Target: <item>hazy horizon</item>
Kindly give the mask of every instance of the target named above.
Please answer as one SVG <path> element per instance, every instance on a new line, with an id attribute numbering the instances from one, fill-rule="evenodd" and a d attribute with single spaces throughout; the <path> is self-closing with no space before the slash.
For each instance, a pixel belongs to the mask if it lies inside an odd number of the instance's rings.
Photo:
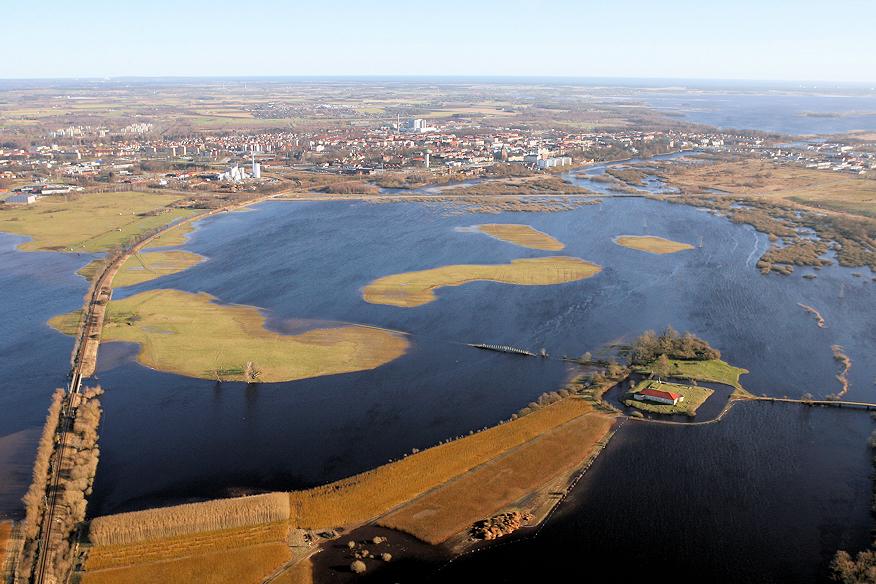
<path id="1" fill-rule="evenodd" d="M 165 0 L 120 5 L 102 0 L 86 0 L 74 3 L 46 0 L 37 9 L 20 1 L 5 8 L 7 22 L 29 25 L 9 27 L 7 45 L 21 48 L 22 58 L 3 62 L 0 79 L 91 79 L 127 77 L 259 77 L 294 76 L 371 77 L 418 76 L 603 78 L 729 80 L 775 82 L 876 84 L 876 39 L 869 28 L 876 19 L 876 3 L 859 0 L 839 0 L 827 8 L 815 0 L 761 2 L 744 0 L 734 3 L 706 4 L 683 0 L 660 4 L 636 0 L 622 0 L 611 5 L 568 0 L 515 2 L 446 0 L 439 7 L 388 0 L 376 3 L 339 2 L 329 6 L 268 0 L 250 8 L 224 0 L 178 3 Z"/>

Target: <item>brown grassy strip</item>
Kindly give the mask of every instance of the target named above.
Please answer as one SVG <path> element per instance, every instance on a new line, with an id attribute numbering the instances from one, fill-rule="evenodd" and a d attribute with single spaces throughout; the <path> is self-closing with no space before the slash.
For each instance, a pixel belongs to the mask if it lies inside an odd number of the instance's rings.
<path id="1" fill-rule="evenodd" d="M 820 312 L 815 308 L 811 306 L 801 303 L 797 304 L 807 312 L 813 315 L 819 328 L 826 328 L 826 322 Z"/>
<path id="2" fill-rule="evenodd" d="M 563 472 L 568 472 L 581 465 L 610 430 L 614 417 L 605 414 L 589 413 L 546 432 L 513 450 L 505 456 L 491 461 L 379 521 L 381 525 L 406 532 L 430 544 L 439 544 L 485 517 L 491 516 L 541 487 Z"/>
<path id="3" fill-rule="evenodd" d="M 494 238 L 526 248 L 553 251 L 559 251 L 565 248 L 565 244 L 551 236 L 527 225 L 517 224 L 482 224 L 477 226 L 480 231 Z"/>
<path id="4" fill-rule="evenodd" d="M 2 521 L 0 524 L 0 573 L 2 573 L 6 559 L 7 548 L 12 532 L 12 521 Z"/>
<path id="5" fill-rule="evenodd" d="M 125 513 L 95 518 L 91 523 L 89 535 L 92 542 L 98 545 L 118 545 L 229 528 L 251 526 L 289 519 L 290 511 L 288 496 L 280 492 L 259 495 L 187 504 L 170 507 Z"/>
<path id="6" fill-rule="evenodd" d="M 841 391 L 828 397 L 834 399 L 842 399 L 848 391 L 849 389 L 848 373 L 852 364 L 851 359 L 845 354 L 842 345 L 835 344 L 831 346 L 834 359 L 841 365 L 841 371 L 835 376 L 841 386 Z"/>
<path id="7" fill-rule="evenodd" d="M 95 571 L 121 567 L 137 564 L 158 562 L 257 545 L 268 543 L 285 541 L 289 528 L 288 521 L 279 521 L 271 523 L 164 538 L 160 540 L 153 539 L 129 544 L 97 545 L 89 552 L 86 567 L 87 571 Z"/>
<path id="8" fill-rule="evenodd" d="M 308 558 L 294 565 L 272 580 L 272 584 L 313 584 L 313 568 L 311 560 Z"/>
<path id="9" fill-rule="evenodd" d="M 293 524 L 303 528 L 320 528 L 330 526 L 357 524 L 376 517 L 413 498 L 452 479 L 553 428 L 592 410 L 592 406 L 583 400 L 565 399 L 512 422 L 505 423 L 459 440 L 437 446 L 358 475 L 315 488 L 290 493 Z"/>
<path id="10" fill-rule="evenodd" d="M 82 580 L 83 584 L 187 584 L 191 583 L 206 584 L 258 584 L 280 566 L 291 558 L 291 553 L 286 543 L 277 542 L 266 544 L 219 551 L 162 562 L 136 565 L 93 572 L 86 572 Z"/>

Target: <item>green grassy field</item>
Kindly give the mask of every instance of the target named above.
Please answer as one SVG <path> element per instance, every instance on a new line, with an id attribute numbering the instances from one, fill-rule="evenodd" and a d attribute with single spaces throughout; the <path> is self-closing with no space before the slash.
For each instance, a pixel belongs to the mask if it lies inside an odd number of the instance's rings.
<path id="1" fill-rule="evenodd" d="M 68 200 L 62 197 L 45 197 L 33 205 L 0 210 L 0 231 L 29 236 L 32 240 L 22 244 L 19 249 L 27 251 L 57 251 L 93 253 L 107 251 L 119 245 L 128 243 L 147 231 L 164 226 L 178 219 L 192 215 L 194 211 L 167 207 L 179 199 L 180 195 L 130 192 L 79 195 Z"/>
<path id="2" fill-rule="evenodd" d="M 670 359 L 670 377 L 721 383 L 741 389 L 739 378 L 744 374 L 748 373 L 748 370 L 733 366 L 719 359 L 701 361 L 689 360 L 676 360 Z M 636 370 L 641 373 L 651 373 L 650 367 L 643 367 Z"/>
<path id="3" fill-rule="evenodd" d="M 102 340 L 132 342 L 140 344 L 139 362 L 151 368 L 197 378 L 236 381 L 278 382 L 372 369 L 398 358 L 406 352 L 409 342 L 401 335 L 374 327 L 351 325 L 317 328 L 295 335 L 283 335 L 264 328 L 265 317 L 257 307 L 219 304 L 209 293 L 194 294 L 176 290 L 151 290 L 108 304 Z M 74 332 L 79 319 L 76 312 L 50 319 L 50 326 L 68 334 Z"/>

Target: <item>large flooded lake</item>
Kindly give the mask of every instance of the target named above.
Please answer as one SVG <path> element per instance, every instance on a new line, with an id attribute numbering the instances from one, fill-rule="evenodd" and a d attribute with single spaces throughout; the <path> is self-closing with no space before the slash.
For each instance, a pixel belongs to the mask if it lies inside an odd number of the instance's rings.
<path id="1" fill-rule="evenodd" d="M 261 306 L 276 331 L 295 331 L 323 321 L 369 324 L 409 333 L 412 347 L 404 357 L 371 371 L 274 384 L 217 383 L 154 371 L 135 363 L 136 346 L 109 343 L 102 348 L 96 379 L 106 388 L 100 464 L 89 513 L 101 514 L 264 489 L 302 488 L 341 478 L 506 418 L 543 392 L 561 388 L 572 371 L 558 357 L 580 355 L 667 325 L 696 334 L 720 349 L 726 361 L 751 370 L 741 381 L 754 394 L 824 397 L 839 390 L 831 345 L 840 344 L 851 359 L 849 400 L 876 401 L 876 286 L 869 272 L 835 267 L 797 270 L 791 277 L 761 275 L 754 265 L 767 246 L 766 236 L 695 208 L 636 198 L 618 198 L 560 213 L 474 214 L 444 203 L 270 202 L 203 221 L 185 248 L 208 257 L 208 261 L 179 274 L 115 292 L 116 299 L 157 287 L 209 292 L 222 302 Z M 541 562 L 574 562 L 579 549 L 627 571 L 617 575 L 642 576 L 656 557 L 711 581 L 817 581 L 837 548 L 861 549 L 869 545 L 871 464 L 866 440 L 873 426 L 867 413 L 742 403 L 719 424 L 685 428 L 626 423 L 568 501 L 537 538 L 471 557 L 442 572 L 440 578 L 466 571 L 487 573 L 498 560 L 509 567 L 505 581 L 517 581 Z M 413 309 L 365 303 L 360 290 L 373 279 L 390 274 L 461 263 L 499 263 L 560 253 L 598 263 L 604 270 L 590 279 L 552 286 L 517 286 L 483 282 L 438 290 L 436 301 Z M 70 274 L 74 259 L 45 253 L 49 263 L 29 271 L 53 274 L 55 290 L 28 314 L 44 340 L 22 347 L 24 353 L 45 362 L 46 394 L 63 376 L 71 342 L 42 325 L 49 316 L 78 306 L 85 283 Z M 478 223 L 527 223 L 567 244 L 562 253 L 525 249 L 468 229 Z M 694 250 L 655 256 L 615 245 L 613 238 L 623 234 L 658 236 L 694 245 Z M 552 359 L 529 359 L 471 349 L 465 343 L 497 343 L 550 352 Z M 38 421 L 48 399 L 38 399 L 22 410 Z M 818 308 L 828 325 L 821 329 L 799 303 Z M 23 361 L 23 372 L 38 367 Z"/>

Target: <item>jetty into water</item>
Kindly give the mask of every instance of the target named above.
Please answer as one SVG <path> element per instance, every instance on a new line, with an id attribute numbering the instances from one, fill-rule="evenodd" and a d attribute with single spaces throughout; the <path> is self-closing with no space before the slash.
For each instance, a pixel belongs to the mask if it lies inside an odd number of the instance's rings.
<path id="1" fill-rule="evenodd" d="M 537 355 L 537 354 L 527 350 L 510 346 L 489 344 L 468 344 L 468 346 L 479 349 L 497 352 L 507 353 L 531 357 L 536 357 L 538 356 L 547 357 L 547 352 L 542 351 L 541 355 Z"/>

